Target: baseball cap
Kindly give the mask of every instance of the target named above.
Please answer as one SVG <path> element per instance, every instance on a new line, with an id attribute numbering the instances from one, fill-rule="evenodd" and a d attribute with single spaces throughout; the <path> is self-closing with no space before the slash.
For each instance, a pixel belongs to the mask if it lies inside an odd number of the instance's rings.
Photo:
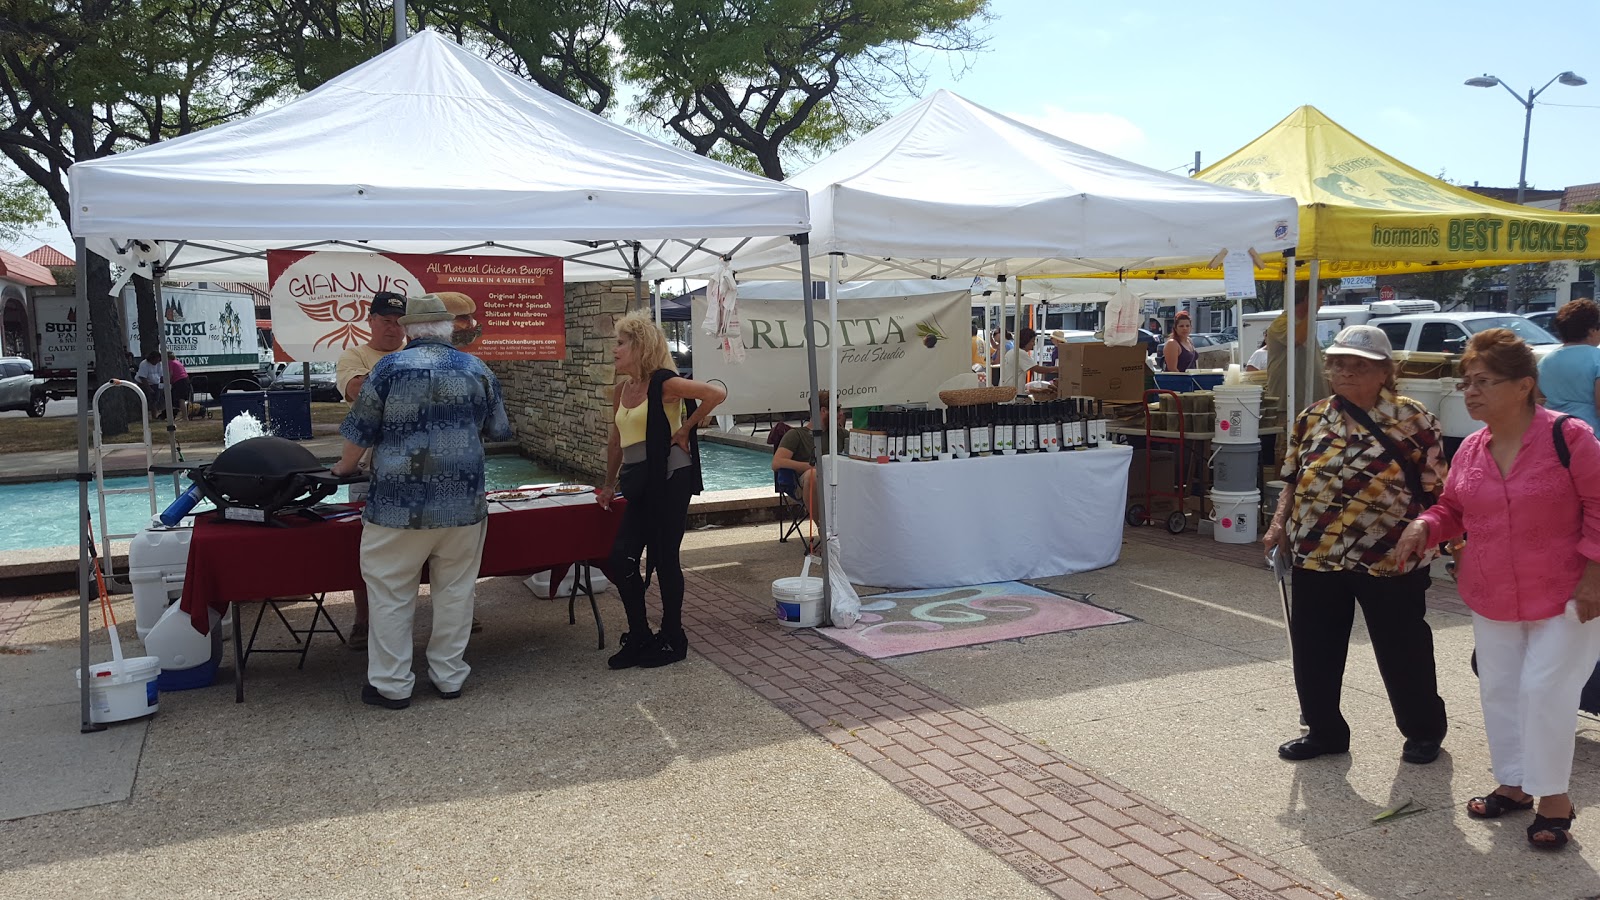
<path id="1" fill-rule="evenodd" d="M 388 291 L 381 291 L 374 294 L 369 311 L 371 315 L 386 315 L 403 316 L 406 312 L 407 299 L 404 295 Z"/>
<path id="2" fill-rule="evenodd" d="M 1370 325 L 1352 325 L 1346 327 L 1337 334 L 1333 342 L 1324 352 L 1326 356 L 1343 355 L 1351 355 L 1378 361 L 1389 359 L 1392 351 L 1391 343 L 1386 333 L 1380 328 Z"/>

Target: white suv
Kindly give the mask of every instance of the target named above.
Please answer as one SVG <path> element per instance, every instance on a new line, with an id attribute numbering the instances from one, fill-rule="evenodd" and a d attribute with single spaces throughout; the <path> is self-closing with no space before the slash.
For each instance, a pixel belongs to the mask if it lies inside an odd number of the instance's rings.
<path id="1" fill-rule="evenodd" d="M 25 410 L 30 417 L 41 417 L 45 414 L 47 399 L 43 381 L 34 377 L 31 360 L 20 357 L 0 357 L 0 411 Z"/>
<path id="2" fill-rule="evenodd" d="M 1394 351 L 1461 354 L 1473 335 L 1492 328 L 1506 328 L 1514 332 L 1532 347 L 1536 355 L 1542 357 L 1560 346 L 1560 341 L 1542 328 L 1521 315 L 1487 312 L 1459 312 L 1455 313 L 1425 313 L 1372 319 L 1367 323 L 1383 330 L 1389 338 Z"/>

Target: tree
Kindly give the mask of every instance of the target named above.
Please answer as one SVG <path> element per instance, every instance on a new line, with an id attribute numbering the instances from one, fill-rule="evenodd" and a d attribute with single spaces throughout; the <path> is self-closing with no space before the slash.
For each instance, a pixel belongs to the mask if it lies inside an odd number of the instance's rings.
<path id="1" fill-rule="evenodd" d="M 633 112 L 641 118 L 656 121 L 698 153 L 738 163 L 774 179 L 785 178 L 784 151 L 821 152 L 883 119 L 896 101 L 922 92 L 929 50 L 961 58 L 986 46 L 980 28 L 987 20 L 988 0 L 744 0 L 618 0 L 624 11 L 616 27 L 624 48 L 623 73 L 643 90 Z"/>
<path id="2" fill-rule="evenodd" d="M 49 204 L 44 192 L 36 185 L 21 177 L 0 179 L 0 243 L 14 243 L 21 239 L 32 229 L 45 223 L 49 212 Z"/>
<path id="3" fill-rule="evenodd" d="M 64 222 L 73 219 L 65 174 L 72 164 L 203 128 L 252 108 L 280 91 L 282 83 L 272 70 L 253 67 L 241 56 L 238 31 L 230 25 L 241 7 L 240 0 L 6 0 L 4 17 L 0 17 L 0 152 L 46 195 Z M 120 311 L 110 294 L 110 263 L 91 253 L 86 272 L 90 330 L 95 346 L 96 380 L 130 375 Z M 123 432 L 134 408 L 120 394 L 103 407 L 102 429 L 109 435 Z"/>

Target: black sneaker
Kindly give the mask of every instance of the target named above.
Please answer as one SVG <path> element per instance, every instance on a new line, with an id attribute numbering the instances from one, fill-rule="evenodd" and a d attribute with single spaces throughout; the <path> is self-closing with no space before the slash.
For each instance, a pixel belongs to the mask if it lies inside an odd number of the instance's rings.
<path id="1" fill-rule="evenodd" d="M 687 654 L 688 643 L 686 635 L 682 630 L 672 632 L 662 632 L 658 634 L 655 645 L 647 656 L 637 665 L 647 668 L 660 667 L 684 660 Z"/>
<path id="2" fill-rule="evenodd" d="M 384 707 L 391 710 L 402 710 L 408 708 L 411 702 L 409 697 L 400 699 L 393 699 L 385 697 L 373 685 L 367 684 L 362 688 L 361 698 L 362 702 L 371 705 Z"/>
<path id="3" fill-rule="evenodd" d="M 459 699 L 462 695 L 462 689 L 458 688 L 454 690 L 448 691 L 442 688 L 438 685 L 434 683 L 434 688 L 441 699 L 450 700 Z"/>
<path id="4" fill-rule="evenodd" d="M 619 642 L 620 650 L 608 659 L 608 666 L 615 671 L 641 665 L 654 650 L 657 644 L 656 636 L 648 630 L 641 632 L 627 632 L 622 635 Z"/>

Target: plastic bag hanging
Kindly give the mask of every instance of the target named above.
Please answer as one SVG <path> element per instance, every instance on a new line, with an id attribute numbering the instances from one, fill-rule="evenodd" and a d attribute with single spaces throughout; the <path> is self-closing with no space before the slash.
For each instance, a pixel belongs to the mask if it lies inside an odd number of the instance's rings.
<path id="1" fill-rule="evenodd" d="M 1132 292 L 1126 283 L 1119 281 L 1116 292 L 1106 305 L 1105 316 L 1104 343 L 1109 346 L 1134 346 L 1138 341 L 1141 312 L 1139 300 Z"/>
<path id="2" fill-rule="evenodd" d="M 742 363 L 746 355 L 742 343 L 742 331 L 737 312 L 737 288 L 730 262 L 724 258 L 718 265 L 707 285 L 706 316 L 702 326 L 705 333 L 715 338 L 723 354 L 724 361 L 730 363 Z"/>

